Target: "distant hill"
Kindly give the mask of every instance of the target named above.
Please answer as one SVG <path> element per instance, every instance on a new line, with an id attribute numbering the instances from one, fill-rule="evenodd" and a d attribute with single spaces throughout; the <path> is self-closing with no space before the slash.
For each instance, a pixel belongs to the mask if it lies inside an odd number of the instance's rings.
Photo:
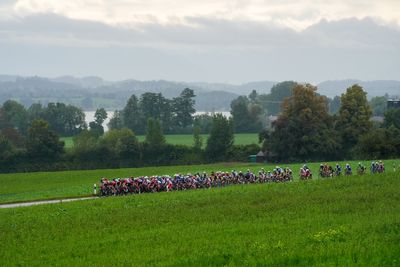
<path id="1" fill-rule="evenodd" d="M 240 95 L 248 95 L 250 94 L 252 90 L 256 90 L 259 94 L 269 93 L 272 86 L 276 84 L 278 82 L 268 81 L 260 81 L 256 82 L 252 82 L 239 85 L 235 85 L 222 83 L 188 83 L 189 86 L 195 86 L 211 91 L 224 91 L 229 92 Z"/>
<path id="2" fill-rule="evenodd" d="M 15 99 L 28 106 L 35 102 L 46 104 L 50 102 L 62 102 L 75 105 L 87 110 L 94 110 L 99 107 L 103 107 L 109 110 L 122 109 L 129 97 L 133 94 L 139 96 L 145 92 L 162 93 L 165 97 L 170 98 L 178 96 L 183 89 L 188 87 L 194 90 L 196 95 L 196 110 L 201 111 L 229 111 L 231 101 L 240 95 L 248 95 L 253 90 L 257 90 L 258 94 L 269 93 L 272 86 L 278 82 L 264 81 L 252 82 L 239 85 L 234 85 L 226 83 L 209 83 L 199 82 L 195 83 L 160 80 L 146 81 L 140 81 L 131 79 L 120 81 L 106 81 L 99 77 L 92 76 L 79 78 L 71 76 L 65 76 L 53 78 L 33 77 L 22 77 L 14 75 L 0 75 L 0 104 L 9 99 Z M 317 85 L 319 93 L 331 97 L 342 94 L 350 86 L 356 83 L 360 84 L 367 92 L 369 97 L 387 95 L 400 95 L 400 81 L 382 81 L 337 80 L 323 82 Z"/>
<path id="3" fill-rule="evenodd" d="M 56 78 L 26 77 L 0 75 L 0 104 L 9 99 L 16 99 L 28 107 L 33 103 L 39 102 L 45 105 L 50 102 L 62 102 L 75 105 L 87 110 L 93 110 L 100 107 L 103 107 L 109 110 L 122 109 L 126 103 L 127 99 L 133 94 L 139 96 L 145 92 L 162 93 L 165 97 L 170 98 L 178 96 L 182 90 L 189 87 L 195 91 L 196 97 L 196 109 L 200 111 L 220 111 L 229 110 L 230 102 L 240 94 L 219 90 L 214 91 L 193 84 L 180 82 L 174 82 L 161 80 L 157 81 L 147 81 L 127 80 L 115 82 L 108 82 L 96 77 L 91 77 L 77 78 L 70 76 L 65 76 Z"/>
<path id="4" fill-rule="evenodd" d="M 348 80 L 344 80 L 326 81 L 321 83 L 317 85 L 318 87 L 318 92 L 321 94 L 326 95 L 331 98 L 337 95 L 341 96 L 340 95 L 346 91 L 346 89 L 354 84 L 358 84 L 363 87 L 363 88 L 367 93 L 367 97 L 370 98 L 377 96 L 382 96 L 386 94 L 391 95 L 400 95 L 400 81 L 390 80 L 382 80 L 368 81 L 352 80 Z"/>

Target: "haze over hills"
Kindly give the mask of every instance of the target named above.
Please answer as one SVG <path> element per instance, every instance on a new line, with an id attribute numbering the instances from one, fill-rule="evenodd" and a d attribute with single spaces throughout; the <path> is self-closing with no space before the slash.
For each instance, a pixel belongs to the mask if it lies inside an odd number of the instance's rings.
<path id="1" fill-rule="evenodd" d="M 386 94 L 390 96 L 400 95 L 400 81 L 392 80 L 382 80 L 364 81 L 352 79 L 344 80 L 325 81 L 317 85 L 319 93 L 325 95 L 329 97 L 334 97 L 335 95 L 339 95 L 345 92 L 347 88 L 354 84 L 358 84 L 363 87 L 364 90 L 368 93 L 366 97 L 371 98 L 377 96 L 382 96 Z"/>
<path id="2" fill-rule="evenodd" d="M 229 110 L 231 101 L 240 95 L 248 95 L 253 89 L 260 93 L 269 93 L 272 86 L 278 82 L 274 81 L 263 81 L 253 82 L 236 85 L 225 83 L 209 83 L 201 82 L 193 83 L 168 81 L 164 80 L 140 81 L 131 79 L 120 81 L 106 81 L 99 77 L 92 76 L 79 78 L 71 76 L 65 76 L 53 78 L 33 77 L 22 77 L 14 75 L 0 75 L 0 103 L 8 99 L 16 99 L 28 106 L 36 101 L 45 104 L 49 102 L 62 102 L 72 104 L 87 110 L 93 110 L 99 107 L 103 107 L 110 110 L 120 109 L 124 107 L 127 99 L 133 94 L 139 96 L 145 92 L 162 93 L 165 97 L 170 98 L 178 96 L 183 89 L 188 87 L 194 90 L 196 95 L 196 109 L 200 111 L 220 111 Z M 363 81 L 362 80 L 340 80 L 326 81 L 318 84 L 318 93 L 332 97 L 342 94 L 351 84 L 359 83 L 367 92 L 369 97 L 388 95 L 400 95 L 400 81 L 387 80 Z"/>

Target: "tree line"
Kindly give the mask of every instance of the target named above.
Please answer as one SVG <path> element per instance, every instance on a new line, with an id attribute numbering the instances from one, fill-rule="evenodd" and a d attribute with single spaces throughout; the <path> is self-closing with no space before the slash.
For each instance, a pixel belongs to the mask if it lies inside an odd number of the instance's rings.
<path id="1" fill-rule="evenodd" d="M 309 84 L 304 85 L 296 84 L 293 88 L 292 95 L 283 101 L 281 113 L 270 129 L 265 129 L 259 134 L 263 149 L 269 153 L 269 158 L 278 161 L 301 161 L 336 160 L 361 158 L 366 159 L 393 158 L 400 156 L 400 109 L 390 109 L 385 112 L 383 124 L 374 124 L 371 120 L 372 110 L 367 100 L 365 91 L 357 84 L 350 87 L 340 96 L 340 106 L 338 112 L 333 115 L 329 113 L 329 102 L 326 97 L 317 94 L 317 88 Z"/>
<path id="2" fill-rule="evenodd" d="M 95 112 L 95 121 L 90 122 L 90 128 L 82 127 L 73 139 L 74 145 L 72 149 L 65 149 L 65 143 L 61 141 L 56 129 L 50 122 L 45 120 L 47 117 L 48 107 L 41 107 L 41 115 L 30 121 L 30 115 L 23 119 L 29 121 L 28 127 L 22 123 L 24 127 L 20 127 L 18 113 L 9 111 L 22 111 L 22 106 L 15 102 L 7 101 L 0 109 L 0 172 L 52 170 L 83 169 L 131 167 L 160 165 L 206 163 L 218 161 L 246 161 L 249 154 L 253 154 L 259 151 L 259 145 L 237 146 L 233 144 L 234 140 L 233 125 L 232 121 L 220 114 L 206 115 L 211 118 L 210 135 L 207 140 L 202 140 L 200 126 L 194 125 L 193 130 L 193 146 L 187 146 L 166 144 L 163 129 L 163 122 L 158 118 L 148 117 L 145 124 L 145 142 L 139 142 L 135 132 L 127 127 L 113 128 L 105 133 L 101 126 L 106 116 L 106 111 L 99 109 Z M 81 127 L 80 124 L 75 124 L 74 131 Z M 206 142 L 205 148 L 202 141 Z M 15 107 L 10 109 L 10 105 Z"/>
<path id="3" fill-rule="evenodd" d="M 128 167 L 167 164 L 188 164 L 221 161 L 246 161 L 249 155 L 258 152 L 258 145 L 234 146 L 234 132 L 259 132 L 260 142 L 269 159 L 273 161 L 299 161 L 362 158 L 384 158 L 400 156 L 400 109 L 386 110 L 384 124 L 373 124 L 370 119 L 373 113 L 362 88 L 357 85 L 351 86 L 340 98 L 331 100 L 317 93 L 317 88 L 308 84 L 304 85 L 293 82 L 284 82 L 274 86 L 269 95 L 258 94 L 255 90 L 248 96 L 239 97 L 231 103 L 231 118 L 227 118 L 220 114 L 206 114 L 194 116 L 194 92 L 187 88 L 177 98 L 167 99 L 156 93 L 144 93 L 138 99 L 134 94 L 129 98 L 124 108 L 115 112 L 109 124 L 110 131 L 104 133 L 103 123 L 108 113 L 103 109 L 96 110 L 94 121 L 86 125 L 83 111 L 73 106 L 60 103 L 50 103 L 46 106 L 37 103 L 33 104 L 27 109 L 16 101 L 8 100 L 0 108 L 0 171 L 10 171 L 120 167 Z M 191 147 L 167 144 L 163 133 L 193 133 L 193 143 Z M 59 136 L 70 136 L 73 135 L 74 148 L 66 150 Z M 268 128 L 265 121 L 266 114 L 278 114 L 277 118 Z M 136 134 L 147 134 L 144 142 L 138 142 Z M 211 133 L 207 140 L 201 140 L 200 133 Z M 339 104 L 336 112 L 332 112 L 332 103 Z"/>

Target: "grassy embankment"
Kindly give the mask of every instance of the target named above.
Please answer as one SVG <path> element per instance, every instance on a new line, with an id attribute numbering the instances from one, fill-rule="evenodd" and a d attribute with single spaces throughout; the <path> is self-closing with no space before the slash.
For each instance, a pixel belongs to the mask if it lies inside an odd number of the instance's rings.
<path id="1" fill-rule="evenodd" d="M 165 135 L 167 143 L 191 146 L 193 145 L 193 135 L 187 134 L 188 135 L 183 134 L 181 135 Z M 258 134 L 256 133 L 241 133 L 239 134 L 235 134 L 235 144 L 237 145 L 258 144 Z M 73 138 L 71 137 L 65 137 L 61 138 L 65 143 L 65 147 L 68 148 L 72 148 L 74 144 L 73 143 Z M 203 140 L 203 146 L 205 147 L 207 139 L 209 135 L 207 134 L 202 134 L 201 136 Z M 143 141 L 145 140 L 145 136 L 144 135 L 140 135 L 138 136 L 137 136 L 139 141 Z"/>
<path id="2" fill-rule="evenodd" d="M 229 163 L 222 163 L 220 164 L 201 165 L 169 166 L 121 169 L 106 169 L 90 170 L 72 171 L 50 172 L 19 173 L 9 174 L 0 174 L 0 203 L 6 203 L 36 200 L 85 196 L 89 195 L 93 192 L 92 188 L 94 183 L 98 183 L 101 177 L 113 178 L 120 177 L 135 177 L 145 175 L 149 176 L 154 175 L 163 175 L 165 174 L 172 175 L 176 173 L 190 173 L 217 171 L 230 171 L 233 169 L 245 171 L 249 168 L 254 172 L 258 172 L 263 167 L 267 170 L 271 170 L 276 166 L 272 164 Z M 290 164 L 288 165 L 294 172 L 296 181 L 298 178 L 298 170 L 302 164 Z M 392 172 L 392 164 L 400 165 L 400 160 L 392 161 L 385 161 L 388 172 Z M 319 165 L 319 163 L 312 163 L 308 165 L 316 176 Z M 354 169 L 358 162 L 354 161 L 350 162 Z M 341 162 L 342 168 L 346 162 Z M 368 166 L 368 161 L 363 163 Z"/>
<path id="3" fill-rule="evenodd" d="M 400 262 L 400 180 L 398 174 L 388 173 L 381 175 L 368 175 L 279 184 L 263 184 L 236 186 L 206 190 L 198 190 L 104 198 L 86 201 L 0 210 L 0 266 L 152 266 L 158 265 L 167 266 L 295 266 L 398 266 Z M 42 183 L 50 183 L 52 177 Z M 3 175 L 1 185 L 5 183 Z"/>

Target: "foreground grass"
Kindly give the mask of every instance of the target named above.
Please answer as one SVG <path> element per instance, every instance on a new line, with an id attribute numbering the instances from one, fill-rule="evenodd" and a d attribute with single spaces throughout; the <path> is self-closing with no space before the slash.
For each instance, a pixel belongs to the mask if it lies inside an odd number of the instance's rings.
<path id="1" fill-rule="evenodd" d="M 169 144 L 193 146 L 193 135 L 189 134 L 184 134 L 180 135 L 176 134 L 177 135 L 165 135 L 166 141 Z M 258 144 L 258 133 L 239 133 L 235 135 L 235 139 L 234 141 L 236 145 Z M 74 145 L 73 141 L 73 137 L 64 137 L 60 139 L 65 142 L 65 148 L 72 148 Z M 203 142 L 203 147 L 205 147 L 209 134 L 203 134 L 201 135 Z M 145 140 L 145 135 L 139 135 L 137 139 L 141 142 Z"/>
<path id="2" fill-rule="evenodd" d="M 218 189 L 187 191 L 114 197 L 77 202 L 0 210 L 0 266 L 46 266 L 50 265 L 71 266 L 205 266 L 209 265 L 220 266 L 292 266 L 347 266 L 351 265 L 372 266 L 398 266 L 400 258 L 400 179 L 391 173 L 378 176 L 357 176 L 295 183 L 234 186 Z"/>
<path id="3" fill-rule="evenodd" d="M 93 193 L 93 184 L 98 183 L 101 177 L 113 178 L 120 177 L 135 177 L 145 175 L 149 176 L 154 175 L 173 175 L 176 173 L 190 173 L 218 171 L 230 171 L 233 169 L 245 171 L 250 168 L 253 172 L 257 172 L 262 168 L 268 170 L 272 170 L 276 166 L 272 164 L 229 163 L 223 163 L 219 164 L 199 165 L 171 166 L 152 167 L 138 168 L 116 169 L 106 169 L 73 171 L 51 172 L 18 173 L 10 174 L 0 174 L 0 203 L 6 203 L 46 199 L 87 196 Z M 400 169 L 400 160 L 389 160 L 385 162 L 388 173 L 393 172 L 392 165 L 396 164 L 398 173 Z M 302 164 L 290 164 L 281 167 L 289 166 L 294 172 L 296 181 L 298 178 L 298 170 Z M 310 163 L 308 165 L 312 170 L 316 179 L 319 163 Z M 349 163 L 355 168 L 358 162 L 354 161 Z M 342 168 L 346 162 L 341 162 Z M 368 166 L 368 161 L 363 163 Z"/>

